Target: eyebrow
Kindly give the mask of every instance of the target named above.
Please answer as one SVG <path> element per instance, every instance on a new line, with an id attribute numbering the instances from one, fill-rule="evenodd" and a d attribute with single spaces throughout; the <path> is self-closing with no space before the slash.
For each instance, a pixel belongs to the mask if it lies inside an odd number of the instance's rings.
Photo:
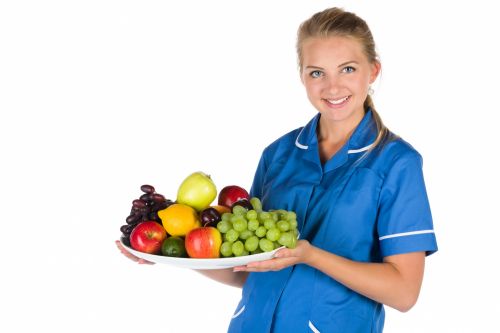
<path id="1" fill-rule="evenodd" d="M 341 64 L 337 66 L 339 68 L 345 66 L 345 65 L 353 63 L 354 64 L 358 64 L 358 62 L 357 62 L 353 60 L 354 61 L 348 61 Z M 324 70 L 324 68 L 316 66 L 311 66 L 312 65 L 304 67 L 307 69 L 317 69 Z"/>
<path id="2" fill-rule="evenodd" d="M 354 61 L 351 61 L 345 62 L 339 65 L 338 68 L 339 68 L 351 63 L 358 64 L 358 62 L 357 62 L 353 60 Z"/>

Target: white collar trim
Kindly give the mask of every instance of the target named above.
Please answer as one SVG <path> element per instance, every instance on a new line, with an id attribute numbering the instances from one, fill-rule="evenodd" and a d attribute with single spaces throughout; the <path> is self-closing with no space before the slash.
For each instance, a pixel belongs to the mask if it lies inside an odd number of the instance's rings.
<path id="1" fill-rule="evenodd" d="M 368 150 L 372 147 L 374 143 L 370 144 L 369 145 L 359 149 L 354 149 L 348 150 L 348 152 L 346 153 L 351 154 L 363 152 Z"/>
<path id="2" fill-rule="evenodd" d="M 358 149 L 354 149 L 348 150 L 347 154 L 353 154 L 363 152 L 368 150 L 372 147 L 374 143 L 372 143 L 364 147 Z M 295 139 L 295 144 L 298 148 L 306 150 L 309 147 L 306 145 L 304 145 L 299 142 L 299 139 L 301 135 L 305 128 L 304 126 L 297 136 L 296 141 Z"/>
<path id="3" fill-rule="evenodd" d="M 303 145 L 298 141 L 300 136 L 301 136 L 302 133 L 305 128 L 304 126 L 301 131 L 299 133 L 296 139 L 295 144 L 298 148 L 303 149 L 308 149 L 308 146 L 304 145 Z"/>

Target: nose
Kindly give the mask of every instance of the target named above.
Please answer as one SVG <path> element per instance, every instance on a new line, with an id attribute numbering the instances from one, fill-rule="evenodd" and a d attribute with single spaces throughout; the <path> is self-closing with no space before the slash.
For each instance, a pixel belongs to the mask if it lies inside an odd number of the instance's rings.
<path id="1" fill-rule="evenodd" d="M 324 82 L 324 91 L 329 94 L 334 95 L 339 92 L 341 85 L 341 83 L 338 77 L 330 75 L 331 76 L 328 76 Z"/>

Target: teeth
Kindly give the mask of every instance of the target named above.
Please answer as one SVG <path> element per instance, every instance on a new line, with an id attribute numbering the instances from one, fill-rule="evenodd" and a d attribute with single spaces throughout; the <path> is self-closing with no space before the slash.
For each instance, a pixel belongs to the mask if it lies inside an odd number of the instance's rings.
<path id="1" fill-rule="evenodd" d="M 327 100 L 329 103 L 334 104 L 340 104 L 347 100 L 349 96 L 347 96 L 343 98 L 338 100 Z"/>

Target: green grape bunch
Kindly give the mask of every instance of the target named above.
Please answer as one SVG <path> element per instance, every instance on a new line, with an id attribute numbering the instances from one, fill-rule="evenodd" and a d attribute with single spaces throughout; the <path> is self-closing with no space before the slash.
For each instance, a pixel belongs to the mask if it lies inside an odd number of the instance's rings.
<path id="1" fill-rule="evenodd" d="M 297 221 L 297 217 L 295 212 L 281 209 L 268 211 L 263 211 L 260 199 L 256 197 L 251 197 L 250 202 L 253 208 L 249 210 L 242 206 L 236 205 L 232 208 L 232 212 L 223 213 L 221 221 L 217 223 L 217 228 L 221 233 L 223 238 L 223 242 L 220 248 L 220 252 L 223 257 L 241 256 L 272 251 L 280 247 L 295 248 L 298 236 Z"/>

